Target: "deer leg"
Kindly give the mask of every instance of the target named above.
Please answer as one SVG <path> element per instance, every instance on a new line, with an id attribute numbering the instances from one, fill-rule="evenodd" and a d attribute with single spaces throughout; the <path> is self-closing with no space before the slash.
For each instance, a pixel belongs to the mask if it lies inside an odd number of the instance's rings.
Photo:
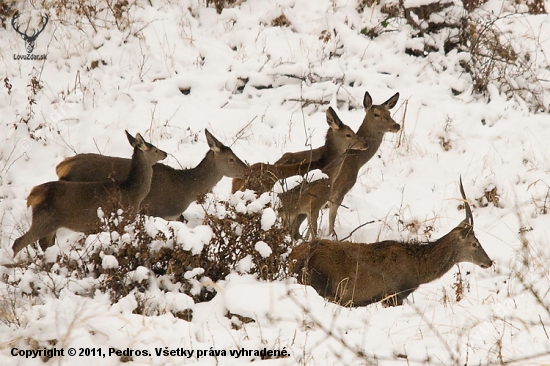
<path id="1" fill-rule="evenodd" d="M 297 240 L 301 238 L 302 237 L 299 231 L 301 225 L 304 220 L 306 219 L 307 215 L 305 214 L 298 214 L 298 215 L 294 217 L 291 223 L 290 227 L 292 231 L 292 235 L 293 239 Z"/>
<path id="2" fill-rule="evenodd" d="M 329 213 L 329 235 L 336 234 L 334 229 L 336 217 L 338 209 L 343 201 L 344 195 L 341 196 L 343 197 L 335 197 L 335 198 L 331 200 L 330 204 Z"/>
<path id="3" fill-rule="evenodd" d="M 309 240 L 313 239 L 317 237 L 318 229 L 318 222 L 319 212 L 316 208 L 310 207 L 310 211 L 308 215 L 308 228 L 307 235 L 306 239 Z"/>
<path id="4" fill-rule="evenodd" d="M 55 243 L 56 236 L 56 232 L 54 231 L 48 235 L 43 237 L 38 240 L 39 244 L 39 245 L 44 252 L 50 247 L 54 245 Z"/>
<path id="5" fill-rule="evenodd" d="M 52 219 L 52 216 L 48 213 L 35 208 L 33 211 L 33 218 L 31 226 L 27 233 L 15 240 L 12 247 L 15 256 L 20 251 L 28 245 L 33 243 L 40 239 L 41 240 L 40 245 L 42 248 L 43 243 L 48 244 L 49 239 L 53 244 L 53 238 L 55 237 L 55 233 L 60 226 L 55 223 Z"/>
<path id="6" fill-rule="evenodd" d="M 14 258 L 18 253 L 20 251 L 27 246 L 32 243 L 39 239 L 39 235 L 38 237 L 34 232 L 29 231 L 22 236 L 16 239 L 13 244 L 12 247 L 14 254 Z"/>

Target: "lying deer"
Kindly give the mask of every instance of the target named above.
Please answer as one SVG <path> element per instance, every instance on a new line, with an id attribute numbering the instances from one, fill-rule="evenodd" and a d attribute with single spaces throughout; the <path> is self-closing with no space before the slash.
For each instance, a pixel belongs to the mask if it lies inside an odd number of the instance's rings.
<path id="1" fill-rule="evenodd" d="M 127 138 L 134 150 L 130 164 L 130 168 L 123 180 L 104 182 L 76 182 L 54 181 L 35 186 L 31 191 L 27 199 L 27 207 L 32 207 L 32 225 L 28 232 L 13 242 L 14 257 L 21 249 L 38 240 L 43 250 L 54 244 L 55 233 L 60 228 L 67 228 L 74 231 L 89 233 L 96 232 L 100 226 L 100 221 L 98 217 L 98 208 L 114 207 L 123 209 L 129 214 L 137 213 L 143 200 L 150 190 L 153 173 L 152 165 L 168 156 L 165 152 L 144 141 L 139 132 L 134 139 L 126 130 Z"/>
<path id="2" fill-rule="evenodd" d="M 141 204 L 146 207 L 148 215 L 161 217 L 167 220 L 178 220 L 183 221 L 182 213 L 186 210 L 190 203 L 194 202 L 199 196 L 209 192 L 224 176 L 243 178 L 248 169 L 247 165 L 234 154 L 231 149 L 220 142 L 207 130 L 204 131 L 210 149 L 204 158 L 195 168 L 184 170 L 178 170 L 162 164 L 154 164 L 153 169 L 153 177 L 149 194 L 145 198 Z M 56 168 L 56 172 L 60 180 L 71 181 L 89 182 L 113 179 L 123 179 L 130 169 L 130 160 L 126 159 L 95 154 L 79 154 L 73 157 L 66 158 Z"/>
<path id="3" fill-rule="evenodd" d="M 295 239 L 300 238 L 299 228 L 302 221 L 307 217 L 309 222 L 308 237 L 312 237 L 316 236 L 317 230 L 317 221 L 319 212 L 322 207 L 328 200 L 332 191 L 333 183 L 334 179 L 342 168 L 342 164 L 345 160 L 346 155 L 351 151 L 360 151 L 368 149 L 368 144 L 365 139 L 359 136 L 340 120 L 332 108 L 329 108 L 326 113 L 327 121 L 329 125 L 325 141 L 325 147 L 321 159 L 319 159 L 324 167 L 321 169 L 329 178 L 318 181 L 311 182 L 303 181 L 300 185 L 278 195 L 281 202 L 280 212 L 284 224 Z M 318 185 L 321 181 L 321 186 L 325 188 L 323 192 L 311 191 L 309 187 Z"/>
<path id="4" fill-rule="evenodd" d="M 366 244 L 325 240 L 317 240 L 300 244 L 291 252 L 290 259 L 296 261 L 293 269 L 301 283 L 309 284 L 322 295 L 333 301 L 354 306 L 364 306 L 381 300 L 384 306 L 402 305 L 404 299 L 421 285 L 438 279 L 459 262 L 469 262 L 488 269 L 493 263 L 482 247 L 474 233 L 474 224 L 471 209 L 466 199 L 461 180 L 460 191 L 464 201 L 466 217 L 457 227 L 436 241 L 427 243 L 388 241 Z"/>

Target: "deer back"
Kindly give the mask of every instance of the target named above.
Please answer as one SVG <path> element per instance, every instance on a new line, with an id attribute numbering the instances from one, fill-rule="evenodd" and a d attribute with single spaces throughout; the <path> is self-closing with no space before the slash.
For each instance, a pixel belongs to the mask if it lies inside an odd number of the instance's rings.
<path id="1" fill-rule="evenodd" d="M 232 188 L 234 193 L 237 190 L 254 189 L 258 195 L 270 189 L 278 180 L 290 177 L 296 175 L 302 175 L 314 169 L 322 169 L 344 154 L 348 150 L 366 150 L 368 146 L 364 138 L 357 135 L 350 127 L 343 123 L 333 109 L 329 107 L 326 113 L 326 119 L 329 126 L 325 138 L 324 148 L 321 155 L 318 160 L 312 161 L 303 161 L 287 164 L 267 164 L 259 163 L 252 166 L 247 175 L 247 179 L 238 181 L 234 179 Z"/>
<path id="2" fill-rule="evenodd" d="M 204 158 L 194 169 L 178 170 L 162 164 L 154 164 L 153 169 L 153 176 L 149 193 L 144 199 L 142 203 L 147 209 L 148 214 L 171 220 L 179 219 L 190 203 L 194 202 L 198 196 L 209 192 L 219 181 L 223 176 L 236 177 L 244 177 L 249 167 L 237 157 L 230 148 L 222 144 L 211 134 L 205 129 L 205 133 L 210 149 Z M 88 181 L 117 180 L 130 170 L 130 160 L 126 159 L 93 154 L 80 154 L 66 159 L 57 166 L 56 171 L 60 180 L 84 182 Z"/>
<path id="3" fill-rule="evenodd" d="M 152 175 L 152 165 L 166 157 L 166 153 L 145 142 L 139 133 L 135 138 L 126 132 L 129 142 L 134 148 L 129 172 L 126 178 L 120 181 L 86 182 L 72 182 L 60 181 L 46 183 L 33 188 L 27 200 L 27 205 L 31 207 L 33 215 L 31 228 L 26 234 L 15 240 L 13 245 L 14 255 L 30 243 L 48 237 L 49 245 L 53 244 L 52 239 L 58 229 L 63 227 L 74 231 L 91 232 L 97 231 L 99 227 L 98 208 L 115 210 L 122 207 L 129 215 L 137 213 L 142 201 L 148 193 L 151 185 Z"/>
<path id="4" fill-rule="evenodd" d="M 433 242 L 426 243 L 386 241 L 369 244 L 352 243 L 347 241 L 317 240 L 302 243 L 294 249 L 289 258 L 294 261 L 293 269 L 302 283 L 309 284 L 321 294 L 331 300 L 344 305 L 362 306 L 382 300 L 385 305 L 401 305 L 404 299 L 422 284 L 430 282 L 441 277 L 456 264 L 462 262 L 470 262 L 485 268 L 492 266 L 492 262 L 475 236 L 473 230 L 473 219 L 469 205 L 465 200 L 466 212 L 466 219 L 443 237 Z M 461 193 L 465 199 L 461 182 Z"/>

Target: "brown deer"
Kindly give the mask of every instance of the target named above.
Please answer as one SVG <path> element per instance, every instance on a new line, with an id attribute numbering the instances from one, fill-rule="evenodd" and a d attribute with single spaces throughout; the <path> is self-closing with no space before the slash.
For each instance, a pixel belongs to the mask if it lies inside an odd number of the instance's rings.
<path id="1" fill-rule="evenodd" d="M 335 234 L 334 228 L 337 211 L 341 204 L 345 196 L 355 184 L 360 168 L 372 158 L 380 146 L 386 132 L 397 133 L 400 129 L 400 125 L 395 122 L 390 115 L 390 111 L 396 104 L 399 98 L 399 93 L 397 93 L 382 104 L 376 106 L 372 104 L 372 99 L 367 91 L 364 97 L 363 104 L 366 111 L 366 115 L 364 120 L 357 132 L 358 135 L 365 138 L 369 145 L 368 149 L 364 151 L 352 151 L 346 157 L 342 165 L 345 169 L 341 170 L 333 184 L 334 189 L 331 193 L 329 215 L 329 233 Z"/>
<path id="2" fill-rule="evenodd" d="M 366 91 L 363 102 L 366 113 L 364 121 L 356 133 L 367 141 L 369 147 L 365 150 L 355 150 L 349 151 L 341 165 L 342 169 L 329 180 L 321 180 L 313 182 L 298 194 L 294 192 L 292 199 L 297 200 L 295 206 L 306 208 L 311 206 L 315 211 L 317 207 L 322 207 L 326 202 L 330 202 L 329 217 L 329 233 L 333 234 L 337 211 L 345 196 L 356 182 L 359 170 L 367 161 L 371 159 L 378 149 L 386 132 L 398 132 L 401 126 L 392 119 L 389 110 L 395 106 L 399 97 L 399 93 L 397 93 L 381 105 L 373 105 L 371 95 Z M 275 164 L 295 164 L 306 161 L 311 158 L 312 165 L 324 151 L 324 147 L 312 150 L 284 154 Z M 298 228 L 306 217 L 304 214 L 296 216 L 292 226 Z M 299 237 L 299 233 L 295 232 L 294 237 Z M 309 221 L 311 230 L 311 221 Z"/>
<path id="3" fill-rule="evenodd" d="M 456 264 L 460 262 L 469 262 L 488 269 L 493 263 L 482 247 L 474 233 L 474 224 L 471 209 L 466 199 L 461 179 L 460 181 L 460 191 L 464 201 L 466 217 L 458 226 L 439 239 L 428 243 L 388 241 L 366 244 L 325 240 L 317 240 L 302 243 L 291 252 L 290 259 L 295 260 L 293 269 L 301 283 L 309 284 L 322 295 L 332 301 L 347 305 L 363 306 L 380 301 L 386 306 L 402 305 L 404 299 L 421 285 L 440 278 Z"/>
<path id="4" fill-rule="evenodd" d="M 126 130 L 127 137 L 134 150 L 130 163 L 131 167 L 123 180 L 106 182 L 76 182 L 54 181 L 35 186 L 31 191 L 27 199 L 27 207 L 32 207 L 32 225 L 28 232 L 14 241 L 13 246 L 14 256 L 26 246 L 38 240 L 43 250 L 54 244 L 55 233 L 60 228 L 67 228 L 74 231 L 89 233 L 96 232 L 100 225 L 100 221 L 98 217 L 98 208 L 114 207 L 123 209 L 129 214 L 135 214 L 139 211 L 140 205 L 150 190 L 153 173 L 152 165 L 168 156 L 165 152 L 144 141 L 139 132 L 134 139 Z"/>
<path id="5" fill-rule="evenodd" d="M 162 164 L 154 164 L 153 169 L 153 177 L 149 193 L 142 203 L 149 215 L 161 217 L 167 220 L 178 220 L 183 221 L 183 213 L 191 203 L 195 201 L 199 196 L 208 193 L 224 176 L 235 177 L 243 177 L 248 169 L 247 165 L 236 156 L 231 149 L 220 142 L 207 130 L 204 131 L 210 149 L 204 158 L 194 169 L 178 170 Z M 73 157 L 66 158 L 56 168 L 56 172 L 60 180 L 87 182 L 112 179 L 117 180 L 125 176 L 130 168 L 130 160 L 126 159 L 95 154 L 79 154 Z"/>
<path id="6" fill-rule="evenodd" d="M 234 178 L 233 181 L 232 191 L 248 189 L 255 190 L 258 195 L 271 189 L 278 180 L 290 177 L 296 175 L 302 175 L 314 169 L 322 169 L 339 157 L 347 150 L 356 148 L 363 150 L 367 148 L 363 138 L 358 137 L 347 125 L 343 124 L 333 109 L 330 106 L 326 113 L 327 122 L 329 126 L 325 139 L 321 155 L 314 161 L 304 161 L 288 164 L 273 164 L 257 163 L 252 165 L 247 173 L 247 179 L 242 179 Z"/>
<path id="7" fill-rule="evenodd" d="M 304 181 L 299 185 L 285 192 L 280 193 L 278 197 L 280 201 L 279 213 L 285 226 L 291 234 L 293 239 L 297 240 L 301 238 L 299 230 L 302 222 L 307 218 L 308 220 L 308 226 L 305 239 L 310 239 L 317 237 L 319 212 L 327 202 L 331 203 L 331 196 L 336 190 L 334 183 L 341 169 L 345 169 L 342 165 L 350 151 L 347 151 L 332 164 L 321 170 L 329 177 L 310 182 Z"/>
<path id="8" fill-rule="evenodd" d="M 317 231 L 317 221 L 319 211 L 329 198 L 334 178 L 338 175 L 347 154 L 351 151 L 362 151 L 368 149 L 368 144 L 365 139 L 359 136 L 340 120 L 332 108 L 329 108 L 326 113 L 329 129 L 327 132 L 323 153 L 321 157 L 318 161 L 323 168 L 321 170 L 330 178 L 312 182 L 303 181 L 300 185 L 278 195 L 281 202 L 281 206 L 279 211 L 283 219 L 283 223 L 292 234 L 295 239 L 299 238 L 299 227 L 302 221 L 307 217 L 309 222 L 308 238 L 316 235 Z M 317 196 L 317 191 L 310 191 L 308 187 L 319 185 L 319 181 L 324 188 L 323 193 Z"/>

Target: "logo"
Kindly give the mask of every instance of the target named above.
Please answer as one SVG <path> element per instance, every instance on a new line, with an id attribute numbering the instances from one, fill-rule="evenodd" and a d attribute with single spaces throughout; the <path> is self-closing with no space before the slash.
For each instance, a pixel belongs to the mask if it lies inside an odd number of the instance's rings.
<path id="1" fill-rule="evenodd" d="M 25 42 L 25 47 L 28 55 L 14 55 L 15 60 L 19 59 L 32 60 L 45 60 L 47 55 L 30 55 L 33 51 L 35 46 L 35 42 L 37 38 L 47 25 L 49 19 L 47 15 L 42 15 L 42 18 L 38 26 L 38 28 L 33 30 L 32 34 L 26 34 L 29 29 L 29 23 L 23 33 L 21 30 L 21 26 L 18 22 L 20 15 L 17 11 L 13 16 L 11 21 L 13 29 L 19 34 L 20 34 Z"/>

